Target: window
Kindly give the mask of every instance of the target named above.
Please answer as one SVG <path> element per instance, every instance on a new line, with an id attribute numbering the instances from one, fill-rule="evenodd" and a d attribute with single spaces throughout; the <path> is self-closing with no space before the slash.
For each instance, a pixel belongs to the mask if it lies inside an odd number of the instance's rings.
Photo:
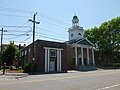
<path id="1" fill-rule="evenodd" d="M 81 36 L 81 33 L 79 33 L 77 34 Z"/>
<path id="2" fill-rule="evenodd" d="M 75 58 L 72 58 L 72 64 L 75 65 Z"/>
<path id="3" fill-rule="evenodd" d="M 72 32 L 71 37 L 73 37 L 73 33 Z"/>
<path id="4" fill-rule="evenodd" d="M 27 50 L 25 50 L 25 55 L 27 55 Z"/>
<path id="5" fill-rule="evenodd" d="M 29 48 L 29 55 L 31 51 L 31 48 Z"/>
<path id="6" fill-rule="evenodd" d="M 50 57 L 56 57 L 56 50 L 50 50 Z"/>
<path id="7" fill-rule="evenodd" d="M 22 52 L 22 56 L 24 56 L 24 52 Z"/>

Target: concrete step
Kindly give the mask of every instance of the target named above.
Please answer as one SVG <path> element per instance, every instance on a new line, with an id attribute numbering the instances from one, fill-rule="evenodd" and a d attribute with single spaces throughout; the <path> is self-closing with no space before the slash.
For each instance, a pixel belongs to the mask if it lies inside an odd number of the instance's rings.
<path id="1" fill-rule="evenodd" d="M 83 71 L 90 71 L 97 70 L 97 67 L 90 65 L 79 65 L 78 68 L 78 70 Z"/>

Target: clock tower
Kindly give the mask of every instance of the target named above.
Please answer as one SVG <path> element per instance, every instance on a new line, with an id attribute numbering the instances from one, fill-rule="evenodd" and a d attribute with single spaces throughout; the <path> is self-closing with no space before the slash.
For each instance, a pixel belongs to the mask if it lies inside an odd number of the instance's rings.
<path id="1" fill-rule="evenodd" d="M 84 31 L 83 27 L 80 27 L 79 24 L 79 20 L 77 16 L 75 16 L 77 15 L 73 16 L 72 22 L 72 26 L 73 27 L 69 28 L 68 33 L 69 31 L 69 41 L 74 40 L 78 40 L 84 38 L 84 33 L 83 35 Z"/>

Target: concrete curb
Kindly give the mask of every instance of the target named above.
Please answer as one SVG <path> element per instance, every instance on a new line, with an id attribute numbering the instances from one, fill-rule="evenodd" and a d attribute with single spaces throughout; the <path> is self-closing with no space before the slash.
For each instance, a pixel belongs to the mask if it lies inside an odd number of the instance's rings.
<path id="1" fill-rule="evenodd" d="M 29 75 L 30 74 L 24 73 L 6 73 L 3 75 L 0 71 L 0 80 L 9 79 L 18 79 L 23 78 Z"/>

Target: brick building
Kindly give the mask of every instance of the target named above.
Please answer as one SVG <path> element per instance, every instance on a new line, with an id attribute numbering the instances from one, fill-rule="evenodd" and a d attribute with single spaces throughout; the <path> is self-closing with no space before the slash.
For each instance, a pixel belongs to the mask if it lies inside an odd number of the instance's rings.
<path id="1" fill-rule="evenodd" d="M 67 71 L 66 52 L 66 44 L 64 43 L 49 41 L 40 40 L 36 40 L 35 43 L 35 53 L 34 51 L 35 55 L 34 57 L 35 59 L 34 63 L 35 62 L 36 73 L 37 72 L 65 72 Z M 32 44 L 28 45 L 28 46 L 24 48 L 24 51 L 22 55 L 22 60 L 24 60 L 24 63 L 31 63 L 32 61 Z"/>
<path id="2" fill-rule="evenodd" d="M 24 48 L 22 56 L 23 64 L 32 62 L 33 59 L 35 63 L 36 72 L 66 72 L 68 68 L 69 69 L 86 70 L 90 70 L 94 68 L 90 67 L 95 65 L 93 44 L 88 40 L 89 39 L 84 38 L 84 31 L 83 27 L 80 27 L 79 24 L 79 20 L 77 16 L 75 15 L 72 20 L 72 27 L 68 29 L 69 37 L 69 41 L 67 41 L 63 43 L 50 41 L 38 40 L 35 41 L 35 48 L 34 46 L 35 52 L 34 51 L 35 55 L 34 60 L 32 57 L 32 44 L 31 44 Z"/>

